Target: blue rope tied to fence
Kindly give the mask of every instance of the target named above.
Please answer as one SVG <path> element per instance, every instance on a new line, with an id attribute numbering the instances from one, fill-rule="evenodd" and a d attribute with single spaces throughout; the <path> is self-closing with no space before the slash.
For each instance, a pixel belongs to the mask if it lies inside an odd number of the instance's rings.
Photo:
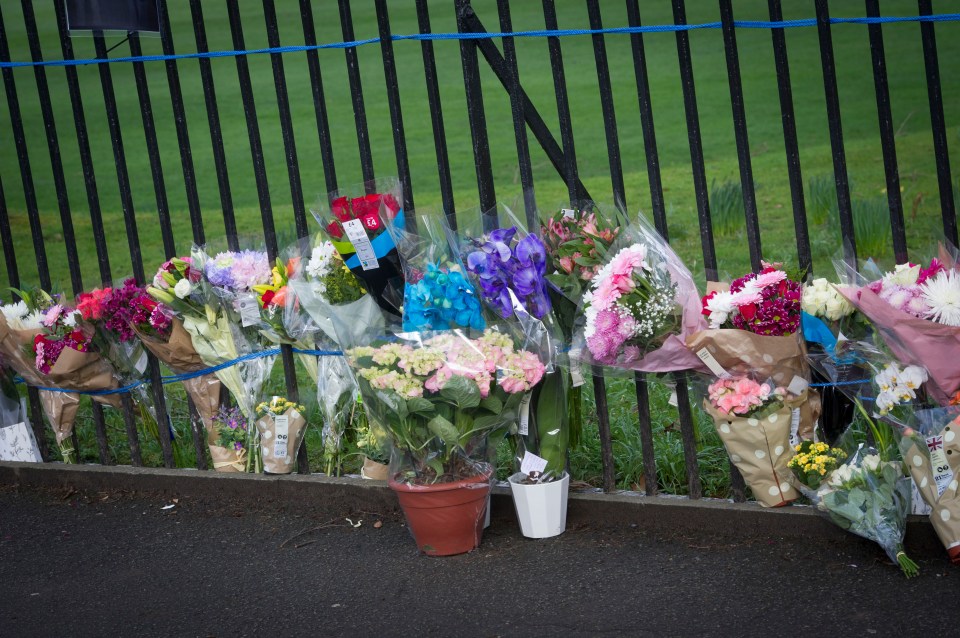
<path id="1" fill-rule="evenodd" d="M 161 383 L 165 385 L 208 375 L 244 362 L 277 355 L 281 352 L 279 348 L 272 348 L 250 353 L 211 367 L 192 372 L 170 375 L 160 376 Z M 140 380 L 119 388 L 87 391 L 78 391 L 61 388 L 40 386 L 32 386 L 39 390 L 51 392 L 70 393 L 91 396 L 105 396 L 128 393 L 148 383 L 147 381 Z M 292 348 L 293 353 L 316 356 L 342 356 L 344 352 L 337 350 L 325 350 Z M 18 376 L 14 381 L 18 383 L 27 383 L 24 379 Z"/>
<path id="2" fill-rule="evenodd" d="M 103 59 L 88 59 L 29 61 L 0 61 L 0 68 L 79 66 L 116 63 L 137 63 L 195 59 L 233 57 L 252 55 L 294 53 L 322 50 L 355 48 L 361 46 L 381 43 L 380 36 L 358 40 L 311 45 L 284 46 L 244 50 L 231 50 L 165 55 L 131 56 Z M 723 28 L 721 22 L 674 25 L 654 25 L 592 29 L 541 30 L 506 32 L 430 33 L 422 34 L 395 34 L 390 36 L 390 41 L 430 41 L 487 39 L 508 37 L 521 38 L 566 37 L 570 36 L 663 33 Z M 830 24 L 876 24 L 922 22 L 949 22 L 960 21 L 960 12 L 925 16 L 905 16 L 830 18 Z M 752 29 L 776 29 L 810 27 L 817 25 L 816 18 L 802 19 L 773 22 L 765 21 L 734 21 L 735 28 Z"/>

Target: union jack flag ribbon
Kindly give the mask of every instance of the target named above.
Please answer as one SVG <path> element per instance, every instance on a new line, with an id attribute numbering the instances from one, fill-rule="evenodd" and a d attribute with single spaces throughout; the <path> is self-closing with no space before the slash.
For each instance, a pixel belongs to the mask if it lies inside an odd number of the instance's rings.
<path id="1" fill-rule="evenodd" d="M 932 452 L 943 449 L 943 436 L 935 436 L 926 439 L 926 443 L 931 453 Z"/>

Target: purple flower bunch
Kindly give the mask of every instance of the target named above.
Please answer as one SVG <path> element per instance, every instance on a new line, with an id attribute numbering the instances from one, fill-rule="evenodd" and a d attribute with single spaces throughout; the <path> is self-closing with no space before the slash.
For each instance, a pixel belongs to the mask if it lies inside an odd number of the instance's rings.
<path id="1" fill-rule="evenodd" d="M 269 284 L 272 280 L 272 274 L 271 265 L 266 252 L 247 250 L 242 251 L 231 251 L 218 253 L 215 258 L 208 261 L 205 266 L 205 273 L 208 280 L 214 286 L 233 292 L 249 292 L 254 285 Z"/>
<path id="2" fill-rule="evenodd" d="M 540 320 L 551 311 L 551 304 L 547 291 L 546 268 L 547 256 L 544 244 L 536 235 L 528 235 L 514 242 L 518 230 L 514 227 L 495 230 L 480 238 L 470 240 L 471 251 L 467 256 L 466 263 L 467 271 L 477 279 L 484 299 L 504 319 L 514 314 L 510 293 L 511 289 L 529 314 Z"/>
<path id="3" fill-rule="evenodd" d="M 218 446 L 231 449 L 238 452 L 245 448 L 247 439 L 247 421 L 239 407 L 228 407 L 222 406 L 213 417 L 213 425 L 218 435 L 217 442 Z"/>

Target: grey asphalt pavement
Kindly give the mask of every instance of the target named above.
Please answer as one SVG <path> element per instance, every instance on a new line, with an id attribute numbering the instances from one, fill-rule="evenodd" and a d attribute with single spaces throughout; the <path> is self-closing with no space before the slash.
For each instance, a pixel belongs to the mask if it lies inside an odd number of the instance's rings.
<path id="1" fill-rule="evenodd" d="M 175 504 L 168 498 L 108 492 L 87 495 L 65 491 L 21 491 L 0 485 L 0 636 L 460 636 L 820 636 L 955 635 L 960 618 L 960 571 L 942 558 L 921 560 L 921 577 L 907 581 L 876 545 L 855 539 L 843 543 L 747 537 L 743 531 L 700 529 L 657 534 L 634 526 L 581 525 L 552 540 L 524 539 L 510 518 L 495 519 L 478 550 L 458 557 L 432 558 L 419 555 L 400 516 L 391 513 L 313 510 L 308 503 L 245 504 L 181 498 Z"/>

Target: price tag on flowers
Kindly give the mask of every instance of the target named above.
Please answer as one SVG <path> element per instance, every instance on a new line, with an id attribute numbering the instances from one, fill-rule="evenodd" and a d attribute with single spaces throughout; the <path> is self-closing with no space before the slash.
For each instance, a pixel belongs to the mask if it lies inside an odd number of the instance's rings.
<path id="1" fill-rule="evenodd" d="M 241 295 L 236 302 L 236 308 L 240 315 L 242 326 L 247 327 L 257 325 L 260 320 L 260 315 L 258 307 L 258 303 L 255 295 Z"/>
<path id="2" fill-rule="evenodd" d="M 379 268 L 379 264 L 371 242 L 367 234 L 362 221 L 358 219 L 353 219 L 342 223 L 345 233 L 355 249 L 363 270 L 373 270 Z"/>
<path id="3" fill-rule="evenodd" d="M 944 449 L 944 445 L 943 436 L 938 435 L 926 438 L 926 443 L 929 450 L 935 483 L 937 484 L 938 497 L 942 495 L 954 478 L 954 473 L 948 462 Z"/>
<path id="4" fill-rule="evenodd" d="M 289 421 L 288 416 L 284 414 L 274 416 L 275 431 L 274 458 L 286 458 L 287 454 L 289 433 Z"/>

